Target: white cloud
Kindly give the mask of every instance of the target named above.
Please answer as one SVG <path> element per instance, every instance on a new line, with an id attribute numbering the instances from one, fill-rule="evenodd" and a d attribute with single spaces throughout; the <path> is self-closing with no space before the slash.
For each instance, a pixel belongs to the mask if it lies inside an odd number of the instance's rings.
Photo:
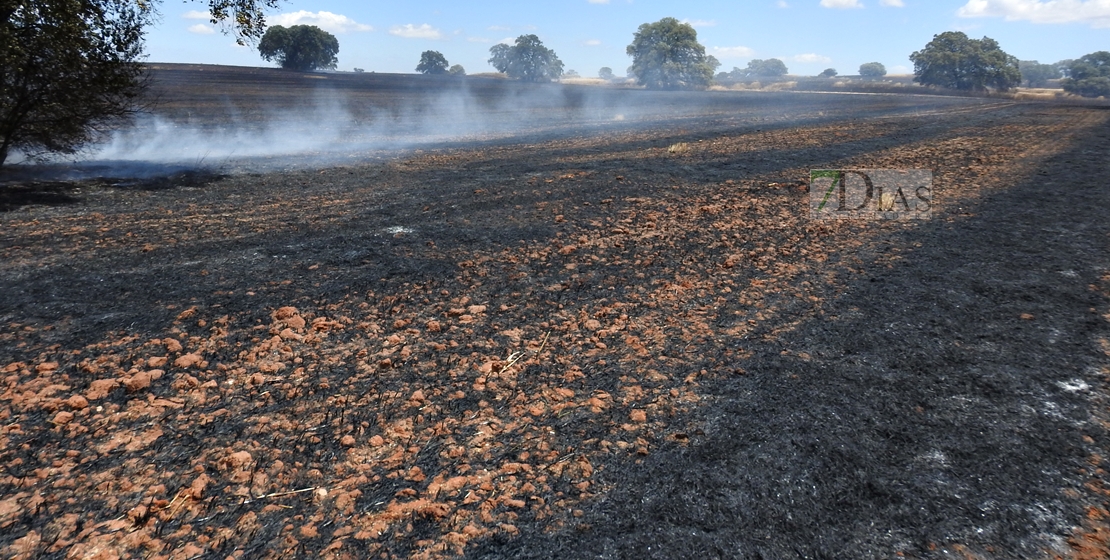
<path id="1" fill-rule="evenodd" d="M 587 46 L 598 46 L 602 44 L 602 41 L 601 41 L 597 39 L 590 39 L 583 42 Z"/>
<path id="2" fill-rule="evenodd" d="M 709 50 L 712 55 L 719 59 L 729 59 L 750 58 L 756 53 L 753 49 L 743 46 L 736 46 L 732 47 L 711 47 Z"/>
<path id="3" fill-rule="evenodd" d="M 696 20 L 684 19 L 681 23 L 689 24 L 693 27 L 697 28 L 708 27 L 713 27 L 717 25 L 717 22 L 713 20 Z"/>
<path id="4" fill-rule="evenodd" d="M 206 11 L 190 10 L 182 14 L 182 18 L 187 19 L 192 19 L 211 20 L 212 18 L 210 13 Z"/>
<path id="5" fill-rule="evenodd" d="M 209 25 L 203 24 L 197 24 L 190 26 L 186 29 L 191 33 L 203 35 L 209 35 L 215 33 L 215 29 Z"/>
<path id="6" fill-rule="evenodd" d="M 374 31 L 372 26 L 361 24 L 346 16 L 325 11 L 315 12 L 315 13 L 302 10 L 297 12 L 279 14 L 267 18 L 267 24 L 272 25 L 290 26 L 295 25 L 313 25 L 331 33 L 362 32 Z"/>
<path id="7" fill-rule="evenodd" d="M 494 25 L 489 27 L 488 26 L 487 30 L 494 31 L 509 31 L 510 29 L 509 27 L 505 26 Z"/>
<path id="8" fill-rule="evenodd" d="M 793 56 L 790 60 L 801 63 L 819 63 L 824 64 L 831 63 L 832 59 L 826 56 L 810 53 L 806 53 Z"/>
<path id="9" fill-rule="evenodd" d="M 419 26 L 415 26 L 412 24 L 406 24 L 402 26 L 394 26 L 390 28 L 389 33 L 400 37 L 418 39 L 438 39 L 442 38 L 442 34 L 440 30 L 434 28 L 427 24 L 423 24 Z"/>
<path id="10" fill-rule="evenodd" d="M 588 0 L 588 3 L 595 4 L 608 4 L 610 0 Z"/>
<path id="11" fill-rule="evenodd" d="M 859 0 L 821 0 L 820 5 L 825 8 L 844 9 L 863 8 L 863 6 Z"/>
<path id="12" fill-rule="evenodd" d="M 883 6 L 892 7 L 904 7 L 904 3 L 903 0 L 880 0 L 880 4 Z"/>
<path id="13" fill-rule="evenodd" d="M 1087 23 L 1096 28 L 1110 28 L 1110 0 L 969 0 L 967 4 L 957 10 L 957 15 L 964 18 L 985 17 L 1001 17 L 1008 21 L 1027 21 L 1040 24 Z"/>
<path id="14" fill-rule="evenodd" d="M 789 4 L 784 0 L 778 0 L 776 4 L 778 8 L 789 8 Z"/>
<path id="15" fill-rule="evenodd" d="M 473 43 L 484 43 L 486 44 L 494 42 L 487 38 L 479 37 L 468 37 L 466 40 Z"/>

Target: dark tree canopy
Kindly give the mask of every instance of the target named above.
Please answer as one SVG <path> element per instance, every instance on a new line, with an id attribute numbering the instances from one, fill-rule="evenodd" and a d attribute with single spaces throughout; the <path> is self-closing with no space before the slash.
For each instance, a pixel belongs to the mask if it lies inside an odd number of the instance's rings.
<path id="1" fill-rule="evenodd" d="M 824 78 L 829 78 L 837 76 L 838 72 L 833 68 L 827 68 L 820 73 L 817 77 Z"/>
<path id="2" fill-rule="evenodd" d="M 1065 91 L 1086 97 L 1110 97 L 1110 51 L 1099 51 L 1084 56 L 1077 60 L 1071 62 L 1068 68 L 1068 78 L 1062 81 Z"/>
<path id="3" fill-rule="evenodd" d="M 465 68 L 459 64 L 455 64 L 448 69 L 448 74 L 455 76 L 465 76 L 466 74 Z"/>
<path id="4" fill-rule="evenodd" d="M 932 85 L 967 91 L 982 91 L 991 88 L 1006 91 L 1020 84 L 1021 75 L 1017 58 L 1005 53 L 995 40 L 985 37 L 979 40 L 969 38 L 963 32 L 946 32 L 936 36 L 924 49 L 913 53 L 910 57 L 915 66 L 915 81 L 925 85 Z"/>
<path id="5" fill-rule="evenodd" d="M 49 152 L 72 154 L 120 120 L 132 115 L 135 102 L 144 89 L 145 81 L 140 59 L 143 45 L 143 28 L 152 15 L 150 10 L 130 0 L 5 0 L 0 7 L 5 17 L 0 25 L 0 166 L 14 148 L 34 158 Z"/>
<path id="6" fill-rule="evenodd" d="M 545 47 L 535 34 L 521 36 L 517 38 L 514 45 L 498 44 L 490 49 L 491 57 L 488 62 L 496 69 L 512 78 L 530 82 L 544 82 L 558 79 L 563 73 L 564 65 L 554 51 Z"/>
<path id="7" fill-rule="evenodd" d="M 650 88 L 662 89 L 703 88 L 708 86 L 719 63 L 711 57 L 706 56 L 704 47 L 697 40 L 696 30 L 690 25 L 669 17 L 654 23 L 640 25 L 625 53 L 634 58 L 630 71 L 640 84 Z"/>
<path id="8" fill-rule="evenodd" d="M 157 0 L 0 0 L 0 14 L 5 16 L 0 24 L 0 165 L 4 164 L 13 148 L 32 158 L 54 152 L 72 154 L 133 114 L 146 83 L 141 63 L 144 29 L 157 15 Z M 253 41 L 262 35 L 265 28 L 264 10 L 278 6 L 282 0 L 206 0 L 212 23 L 226 23 L 240 44 Z"/>
<path id="9" fill-rule="evenodd" d="M 1037 61 L 1020 61 L 1019 65 L 1022 81 L 1029 87 L 1047 87 L 1049 80 L 1061 78 L 1061 74 L 1060 70 L 1056 65 L 1050 64 L 1042 64 Z"/>
<path id="10" fill-rule="evenodd" d="M 449 63 L 443 54 L 437 51 L 433 51 L 429 50 L 422 53 L 418 66 L 416 67 L 416 71 L 425 74 L 446 74 L 448 71 Z"/>
<path id="11" fill-rule="evenodd" d="M 887 72 L 885 66 L 882 64 L 877 62 L 863 63 L 859 69 L 859 76 L 867 78 L 879 78 L 885 76 Z"/>
<path id="12" fill-rule="evenodd" d="M 598 77 L 605 80 L 613 80 L 614 76 L 612 69 L 608 67 L 602 67 L 598 73 Z"/>
<path id="13" fill-rule="evenodd" d="M 339 45 L 335 36 L 315 26 L 303 25 L 296 25 L 287 28 L 279 25 L 268 28 L 258 45 L 258 50 L 263 59 L 270 61 L 277 61 L 282 68 L 300 71 L 311 71 L 319 69 L 332 69 L 336 68 Z"/>

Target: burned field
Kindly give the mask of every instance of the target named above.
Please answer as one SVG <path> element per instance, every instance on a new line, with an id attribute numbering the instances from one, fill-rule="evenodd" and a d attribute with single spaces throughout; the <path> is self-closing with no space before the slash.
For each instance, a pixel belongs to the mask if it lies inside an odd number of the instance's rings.
<path id="1" fill-rule="evenodd" d="M 350 141 L 288 156 L 224 157 L 163 176 L 61 179 L 11 178 L 0 189 L 0 550 L 6 558 L 372 557 L 393 558 L 789 558 L 1095 558 L 1107 555 L 1107 375 L 1110 371 L 1109 111 L 925 96 L 608 92 L 548 87 L 519 104 L 517 86 L 474 79 L 470 109 L 495 121 L 427 144 Z M 934 171 L 933 217 L 926 221 L 813 221 L 807 212 L 809 169 L 920 168 Z M 165 119 L 220 131 L 235 117 L 263 132 L 271 113 L 249 113 L 273 75 L 178 71 L 161 75 Z M 363 107 L 413 97 L 420 110 L 390 113 L 437 116 L 423 81 L 387 76 L 334 77 Z M 274 95 L 291 107 L 322 94 L 318 87 L 290 83 Z M 224 100 L 205 99 L 206 80 L 226 80 Z M 381 118 L 353 109 L 353 122 Z"/>

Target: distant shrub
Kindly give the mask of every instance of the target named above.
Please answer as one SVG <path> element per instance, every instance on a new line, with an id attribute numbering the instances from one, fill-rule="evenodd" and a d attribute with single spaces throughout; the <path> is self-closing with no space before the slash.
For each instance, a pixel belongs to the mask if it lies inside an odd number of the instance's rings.
<path id="1" fill-rule="evenodd" d="M 768 60 L 756 59 L 750 61 L 745 69 L 734 68 L 731 74 L 734 79 L 773 78 L 777 78 L 788 74 L 788 69 L 784 62 L 776 58 L 766 59 Z"/>
<path id="2" fill-rule="evenodd" d="M 1036 61 L 1019 61 L 1019 68 L 1022 79 L 1028 87 L 1037 88 L 1042 88 L 1047 86 L 1049 80 L 1060 78 L 1061 74 L 1060 70 L 1056 65 L 1046 64 L 1042 64 Z"/>
<path id="3" fill-rule="evenodd" d="M 859 74 L 861 77 L 874 79 L 884 77 L 887 72 L 883 64 L 876 62 L 871 62 L 860 65 Z"/>

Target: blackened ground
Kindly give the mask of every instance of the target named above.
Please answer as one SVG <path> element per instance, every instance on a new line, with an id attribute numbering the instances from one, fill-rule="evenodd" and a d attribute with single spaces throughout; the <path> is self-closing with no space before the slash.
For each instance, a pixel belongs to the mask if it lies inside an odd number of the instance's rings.
<path id="1" fill-rule="evenodd" d="M 887 237 L 878 245 L 902 256 L 891 266 L 870 256 L 844 295 L 826 304 L 822 318 L 806 321 L 782 339 L 735 341 L 755 354 L 747 373 L 710 386 L 715 402 L 694 413 L 706 427 L 688 446 L 676 445 L 642 459 L 611 466 L 603 475 L 616 489 L 588 507 L 572 527 L 554 534 L 532 533 L 517 539 L 493 539 L 469 551 L 470 558 L 884 558 L 895 554 L 927 558 L 1038 558 L 1064 556 L 1075 525 L 1090 508 L 1103 508 L 1105 497 L 1065 501 L 1061 486 L 1079 491 L 1088 481 L 1084 463 L 1106 450 L 1110 440 L 1090 411 L 1091 394 L 1105 379 L 1107 323 L 1104 297 L 1093 288 L 1110 267 L 1110 189 L 1093 178 L 1110 175 L 1110 133 L 1103 128 L 1086 131 L 1029 175 L 1013 178 L 1013 185 L 952 217 Z"/>
<path id="2" fill-rule="evenodd" d="M 274 173 L 181 174 L 131 181 L 15 182 L 6 186 L 0 233 L 0 555 L 20 557 L 322 557 L 751 557 L 942 557 L 967 552 L 990 558 L 1081 556 L 1106 509 L 1102 468 L 1110 446 L 1103 429 L 1110 277 L 1105 217 L 1106 111 L 947 98 L 727 94 L 683 115 L 649 114 L 633 125 L 473 142 L 349 165 Z M 935 174 L 935 215 L 926 222 L 818 222 L 806 216 L 809 169 L 928 168 Z M 660 98 L 677 107 L 702 98 L 696 93 L 661 92 L 641 99 L 646 113 Z M 264 92 L 268 78 L 252 78 L 237 87 Z"/>

